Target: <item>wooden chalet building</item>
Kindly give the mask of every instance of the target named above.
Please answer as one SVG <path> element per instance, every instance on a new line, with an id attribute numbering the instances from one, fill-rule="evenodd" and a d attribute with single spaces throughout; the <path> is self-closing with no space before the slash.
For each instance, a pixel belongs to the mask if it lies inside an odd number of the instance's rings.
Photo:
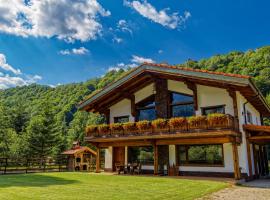
<path id="1" fill-rule="evenodd" d="M 126 164 L 139 161 L 142 165 L 142 171 L 157 174 L 167 167 L 176 166 L 179 175 L 194 175 L 219 176 L 241 178 L 253 178 L 257 176 L 268 174 L 267 152 L 265 146 L 270 140 L 270 128 L 262 125 L 262 117 L 270 117 L 270 109 L 262 95 L 249 76 L 177 67 L 164 64 L 155 64 L 145 63 L 131 71 L 123 77 L 94 94 L 79 104 L 79 109 L 91 112 L 105 114 L 109 127 L 105 125 L 97 127 L 89 127 L 85 140 L 97 147 L 97 153 L 96 172 L 100 171 L 100 149 L 105 148 L 105 170 L 114 171 L 116 163 Z M 152 125 L 148 124 L 143 120 L 153 121 Z M 167 119 L 167 121 L 161 120 L 154 119 Z M 119 123 L 125 123 L 121 127 Z"/>

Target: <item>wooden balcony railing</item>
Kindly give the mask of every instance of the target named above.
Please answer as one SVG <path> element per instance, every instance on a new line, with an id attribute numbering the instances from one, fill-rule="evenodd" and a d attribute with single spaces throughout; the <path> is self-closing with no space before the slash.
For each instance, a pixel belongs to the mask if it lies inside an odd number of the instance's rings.
<path id="1" fill-rule="evenodd" d="M 106 124 L 93 126 L 93 125 L 86 127 L 86 137 L 91 138 L 97 138 L 101 137 L 105 138 L 114 137 L 137 136 L 149 135 L 162 134 L 170 134 L 192 132 L 201 132 L 214 130 L 218 131 L 219 130 L 235 130 L 234 118 L 230 115 L 217 115 L 209 117 L 203 116 L 199 116 L 188 118 L 179 118 L 165 119 L 167 120 L 161 119 L 155 120 L 151 122 L 149 121 L 132 122 L 121 124 L 117 123 L 108 125 Z"/>

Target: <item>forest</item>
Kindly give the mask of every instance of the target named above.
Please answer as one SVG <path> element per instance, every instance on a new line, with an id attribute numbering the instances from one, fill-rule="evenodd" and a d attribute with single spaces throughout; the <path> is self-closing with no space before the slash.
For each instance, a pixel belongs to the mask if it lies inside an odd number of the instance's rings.
<path id="1" fill-rule="evenodd" d="M 0 157 L 16 158 L 39 157 L 52 157 L 56 156 L 65 149 L 69 148 L 74 140 L 80 141 L 84 145 L 88 145 L 84 143 L 85 126 L 92 124 L 101 124 L 104 120 L 102 116 L 95 114 L 78 111 L 76 105 L 82 100 L 93 92 L 102 88 L 120 77 L 130 69 L 121 69 L 107 72 L 105 75 L 99 78 L 94 78 L 82 83 L 74 83 L 65 85 L 61 85 L 54 88 L 47 86 L 35 84 L 2 90 L 0 92 Z M 253 50 L 249 50 L 245 52 L 234 51 L 227 54 L 216 55 L 206 59 L 202 59 L 198 61 L 190 59 L 177 66 L 215 71 L 254 76 L 254 81 L 270 104 L 270 45 Z"/>

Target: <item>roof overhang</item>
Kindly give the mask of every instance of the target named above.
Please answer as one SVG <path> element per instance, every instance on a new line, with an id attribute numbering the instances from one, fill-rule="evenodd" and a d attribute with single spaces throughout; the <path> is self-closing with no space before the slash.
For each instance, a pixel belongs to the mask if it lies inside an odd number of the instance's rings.
<path id="1" fill-rule="evenodd" d="M 87 111 L 98 112 L 105 107 L 118 99 L 119 100 L 125 98 L 124 94 L 129 92 L 133 92 L 140 88 L 139 86 L 144 85 L 147 83 L 153 82 L 155 78 L 164 78 L 181 81 L 185 80 L 192 81 L 198 84 L 205 85 L 220 87 L 225 89 L 232 88 L 238 91 L 256 108 L 265 116 L 270 116 L 270 109 L 263 96 L 253 82 L 250 77 L 240 75 L 206 71 L 207 70 L 199 70 L 187 68 L 181 68 L 173 66 L 162 64 L 145 64 L 133 69 L 127 74 L 123 77 L 109 85 L 102 90 L 92 95 L 78 105 L 78 109 L 82 109 Z"/>

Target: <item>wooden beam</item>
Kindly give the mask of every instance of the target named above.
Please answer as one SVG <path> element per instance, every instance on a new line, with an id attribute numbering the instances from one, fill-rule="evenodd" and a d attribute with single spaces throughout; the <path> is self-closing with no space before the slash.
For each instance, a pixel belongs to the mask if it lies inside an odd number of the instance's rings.
<path id="1" fill-rule="evenodd" d="M 158 146 L 155 141 L 153 145 L 154 151 L 154 175 L 158 175 Z"/>
<path id="2" fill-rule="evenodd" d="M 263 148 L 264 160 L 265 170 L 265 174 L 266 176 L 269 175 L 269 169 L 268 165 L 267 150 L 265 144 L 262 148 Z"/>
<path id="3" fill-rule="evenodd" d="M 189 89 L 193 91 L 194 106 L 194 110 L 197 111 L 198 109 L 198 104 L 197 89 L 197 85 L 193 82 L 186 80 L 184 82 L 187 86 Z"/>
<path id="4" fill-rule="evenodd" d="M 234 122 L 235 128 L 238 132 L 239 130 L 239 124 L 238 109 L 236 94 L 236 91 L 234 89 L 230 88 L 226 90 L 228 91 L 228 92 L 233 101 L 234 117 Z"/>
<path id="5" fill-rule="evenodd" d="M 127 146 L 152 146 L 152 142 L 149 140 L 145 141 L 141 140 L 143 141 L 130 141 L 114 142 L 103 142 L 99 143 L 99 145 L 101 148 L 105 148 L 110 146 L 114 147 Z"/>
<path id="6" fill-rule="evenodd" d="M 256 151 L 256 145 L 254 144 L 252 144 L 253 156 L 254 166 L 255 176 L 258 177 L 259 177 L 258 166 L 258 159 Z"/>
<path id="7" fill-rule="evenodd" d="M 90 142 L 99 142 L 97 143 L 104 142 L 118 142 L 123 141 L 121 142 L 130 141 L 142 140 L 161 139 L 170 139 L 174 140 L 179 139 L 185 139 L 183 138 L 190 139 L 194 139 L 199 141 L 200 139 L 207 138 L 207 139 L 212 138 L 212 139 L 221 138 L 234 137 L 238 136 L 238 133 L 234 131 L 228 130 L 208 131 L 204 131 L 204 133 L 203 130 L 200 132 L 182 132 L 170 133 L 154 134 L 134 135 L 128 136 L 110 137 L 104 138 L 100 137 L 100 138 L 85 137 L 85 141 Z"/>
<path id="8" fill-rule="evenodd" d="M 97 153 L 96 158 L 96 173 L 100 173 L 100 147 L 97 147 L 96 152 Z"/>
<path id="9" fill-rule="evenodd" d="M 236 180 L 237 180 L 241 179 L 241 175 L 239 167 L 239 160 L 238 151 L 237 144 L 238 143 L 234 142 L 232 144 L 233 155 L 234 165 L 234 176 Z"/>
<path id="10" fill-rule="evenodd" d="M 165 145 L 182 144 L 220 144 L 232 142 L 235 139 L 232 137 L 223 137 L 219 138 L 190 138 L 172 139 L 158 139 L 156 142 L 157 145 Z"/>

